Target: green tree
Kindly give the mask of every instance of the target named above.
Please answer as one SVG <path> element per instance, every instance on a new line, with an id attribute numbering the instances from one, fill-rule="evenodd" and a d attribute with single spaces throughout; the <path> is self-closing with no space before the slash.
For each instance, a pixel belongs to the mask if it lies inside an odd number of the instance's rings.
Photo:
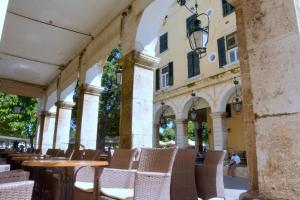
<path id="1" fill-rule="evenodd" d="M 188 139 L 193 140 L 191 141 L 195 141 L 195 133 L 194 135 L 195 126 L 193 121 L 188 121 Z"/>
<path id="2" fill-rule="evenodd" d="M 121 57 L 121 47 L 119 46 L 113 50 L 107 60 L 104 67 L 102 79 L 102 87 L 105 89 L 101 96 L 99 104 L 98 127 L 98 147 L 103 149 L 105 144 L 105 137 L 114 137 L 119 136 L 119 131 L 120 109 L 120 87 L 117 82 L 116 71 L 121 67 L 118 62 Z"/>
<path id="3" fill-rule="evenodd" d="M 33 139 L 35 136 L 37 128 L 37 119 L 38 103 L 36 98 L 25 97 L 0 93 L 0 134 L 2 135 L 19 137 L 23 137 L 30 138 L 33 144 Z M 14 113 L 14 106 L 20 106 L 21 108 L 20 113 Z"/>

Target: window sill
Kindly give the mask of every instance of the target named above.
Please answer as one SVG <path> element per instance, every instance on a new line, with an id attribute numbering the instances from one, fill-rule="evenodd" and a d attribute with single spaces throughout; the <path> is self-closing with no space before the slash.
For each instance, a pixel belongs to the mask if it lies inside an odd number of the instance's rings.
<path id="1" fill-rule="evenodd" d="M 161 55 L 167 52 L 169 49 L 168 49 L 164 50 L 165 51 L 158 53 Z"/>
<path id="2" fill-rule="evenodd" d="M 155 92 L 157 93 L 155 94 L 160 94 L 165 92 L 169 90 L 171 86 L 167 86 L 163 88 L 161 88 Z"/>
<path id="3" fill-rule="evenodd" d="M 221 67 L 221 68 L 228 69 L 226 68 L 231 68 L 231 67 L 239 65 L 241 63 L 238 61 L 231 63 Z"/>
<path id="4" fill-rule="evenodd" d="M 202 73 L 200 73 L 200 74 L 193 77 L 187 79 L 186 81 L 187 83 L 191 83 L 195 81 L 195 80 L 199 80 L 199 79 L 203 78 L 204 74 Z"/>

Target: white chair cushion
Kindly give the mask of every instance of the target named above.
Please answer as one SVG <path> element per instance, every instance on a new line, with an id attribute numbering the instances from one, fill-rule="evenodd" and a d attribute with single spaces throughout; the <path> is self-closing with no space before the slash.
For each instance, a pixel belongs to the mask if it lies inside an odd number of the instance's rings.
<path id="1" fill-rule="evenodd" d="M 94 183 L 90 182 L 84 182 L 76 181 L 74 185 L 76 188 L 82 190 L 86 192 L 93 192 L 94 190 Z"/>
<path id="2" fill-rule="evenodd" d="M 114 199 L 123 200 L 133 200 L 134 194 L 134 189 L 115 188 L 101 188 L 101 193 L 108 197 L 110 197 Z"/>

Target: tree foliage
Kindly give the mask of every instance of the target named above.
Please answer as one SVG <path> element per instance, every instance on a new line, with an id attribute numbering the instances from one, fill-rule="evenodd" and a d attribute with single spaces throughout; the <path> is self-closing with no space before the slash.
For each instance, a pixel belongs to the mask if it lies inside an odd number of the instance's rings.
<path id="1" fill-rule="evenodd" d="M 105 63 L 104 68 L 102 79 L 102 87 L 104 88 L 104 92 L 101 95 L 99 106 L 98 123 L 98 134 L 99 144 L 103 149 L 105 137 L 112 137 L 119 136 L 119 131 L 120 109 L 120 87 L 117 82 L 116 71 L 121 67 L 118 62 L 121 57 L 121 47 L 119 46 L 113 50 Z"/>
<path id="2" fill-rule="evenodd" d="M 35 137 L 36 132 L 37 128 L 37 119 L 38 103 L 36 98 L 25 97 L 0 93 L 0 134 L 2 135 L 20 137 L 27 137 L 31 138 Z M 14 106 L 21 106 L 21 110 L 20 113 L 14 113 Z"/>

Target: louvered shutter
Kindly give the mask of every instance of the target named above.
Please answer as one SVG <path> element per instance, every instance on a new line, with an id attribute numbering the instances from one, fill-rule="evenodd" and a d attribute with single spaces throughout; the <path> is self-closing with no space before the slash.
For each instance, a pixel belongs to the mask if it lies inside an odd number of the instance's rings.
<path id="1" fill-rule="evenodd" d="M 168 64 L 168 68 L 169 80 L 169 84 L 167 85 L 172 86 L 174 82 L 174 80 L 173 76 L 174 78 L 173 73 L 173 62 L 171 62 Z"/>
<path id="2" fill-rule="evenodd" d="M 200 74 L 200 61 L 199 54 L 195 51 L 194 50 L 193 58 L 194 62 L 193 71 L 194 71 L 193 76 L 196 76 Z"/>
<path id="3" fill-rule="evenodd" d="M 156 81 L 155 86 L 156 84 L 156 91 L 160 89 L 160 69 L 156 69 Z"/>
<path id="4" fill-rule="evenodd" d="M 188 67 L 188 78 L 194 77 L 193 76 L 193 65 L 194 61 L 193 56 L 193 52 L 189 52 L 187 55 Z"/>
<path id="5" fill-rule="evenodd" d="M 224 67 L 222 66 L 226 65 L 226 55 L 225 42 L 225 38 L 223 37 L 221 38 L 220 38 L 217 40 L 218 50 L 219 63 L 219 67 Z"/>

